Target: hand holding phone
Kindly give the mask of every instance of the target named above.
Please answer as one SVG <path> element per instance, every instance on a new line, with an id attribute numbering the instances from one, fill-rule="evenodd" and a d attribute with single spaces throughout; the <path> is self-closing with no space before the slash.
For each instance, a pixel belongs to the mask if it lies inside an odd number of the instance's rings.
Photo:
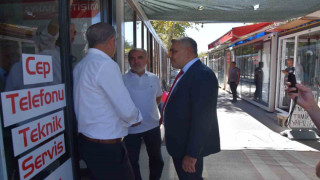
<path id="1" fill-rule="evenodd" d="M 289 73 L 288 76 L 288 82 L 290 82 L 290 86 L 288 87 L 296 87 L 296 79 L 294 74 L 293 73 Z M 297 93 L 298 91 L 298 89 L 295 90 L 297 91 L 292 91 L 293 93 Z"/>

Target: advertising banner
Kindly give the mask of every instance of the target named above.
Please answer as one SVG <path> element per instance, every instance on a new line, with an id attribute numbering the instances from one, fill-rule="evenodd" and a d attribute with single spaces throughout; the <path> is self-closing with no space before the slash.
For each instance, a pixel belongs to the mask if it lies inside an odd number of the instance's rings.
<path id="1" fill-rule="evenodd" d="M 1 93 L 1 99 L 2 105 L 4 126 L 6 127 L 26 120 L 33 117 L 64 107 L 66 105 L 65 96 L 65 87 L 63 83 L 58 85 L 48 86 L 36 88 L 26 89 Z"/>

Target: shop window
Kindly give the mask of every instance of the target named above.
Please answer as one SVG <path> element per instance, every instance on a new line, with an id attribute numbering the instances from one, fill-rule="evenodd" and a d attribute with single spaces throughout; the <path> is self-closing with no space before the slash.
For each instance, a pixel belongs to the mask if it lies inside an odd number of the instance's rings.
<path id="1" fill-rule="evenodd" d="M 256 100 L 256 93 L 255 72 L 256 68 L 258 67 L 261 60 L 262 46 L 262 42 L 258 42 L 256 43 L 244 46 L 241 47 L 236 49 L 235 53 L 236 57 L 235 58 L 237 65 L 238 68 L 240 68 L 240 88 L 238 88 L 239 93 L 243 96 L 247 98 L 254 99 Z"/>
<path id="2" fill-rule="evenodd" d="M 71 37 L 71 59 L 73 62 L 73 67 L 77 63 L 85 56 L 88 49 L 87 43 L 86 39 L 85 34 L 89 26 L 101 22 L 101 15 L 100 0 L 86 1 L 84 1 L 74 0 L 72 5 L 71 6 L 71 20 L 70 31 L 72 32 Z M 83 12 L 82 8 L 86 7 L 88 9 L 84 11 Z"/>
<path id="3" fill-rule="evenodd" d="M 295 73 L 297 81 L 311 88 L 315 97 L 316 101 L 320 104 L 319 97 L 320 74 L 320 62 L 319 58 L 320 54 L 320 41 L 319 39 L 320 35 L 320 31 L 316 31 L 316 32 L 309 33 L 298 36 L 298 41 L 297 58 L 294 66 L 295 68 Z"/>
<path id="4" fill-rule="evenodd" d="M 66 92 L 65 78 L 62 77 L 63 70 L 60 65 L 65 63 L 62 57 L 66 57 L 70 54 L 62 54 L 61 48 L 66 47 L 66 44 L 62 44 L 59 38 L 59 32 L 67 27 L 60 27 L 67 22 L 59 22 L 58 16 L 66 16 L 68 12 L 62 12 L 58 9 L 58 5 L 67 5 L 67 1 L 48 0 L 26 1 L 9 1 L 7 0 L 0 3 L 0 85 L 2 98 L 1 99 L 1 123 L 0 146 L 4 148 L 4 152 L 0 149 L 0 155 L 5 158 L 1 159 L 0 167 L 2 172 L 6 171 L 7 176 L 6 179 L 44 179 L 48 177 L 51 179 L 52 175 L 56 175 L 58 168 L 62 168 L 61 179 L 73 179 L 73 174 L 70 156 L 71 152 L 69 147 L 73 146 L 69 140 L 71 136 L 68 131 L 65 131 L 72 119 L 66 119 L 69 112 L 66 107 L 68 105 L 66 101 L 71 98 Z M 98 21 L 100 17 L 99 12 L 100 1 L 76 1 L 74 0 L 70 10 L 72 19 L 75 26 L 74 31 L 70 32 L 70 37 L 74 37 L 75 31 L 82 32 L 90 25 Z M 43 131 L 46 135 L 35 137 L 36 127 L 50 127 Z M 79 8 L 84 6 L 92 8 L 84 13 L 86 15 L 78 15 L 83 11 Z M 82 44 L 80 32 L 75 38 L 75 44 Z M 57 149 L 56 153 L 52 153 L 51 158 L 44 155 L 52 149 Z M 81 47 L 79 51 L 72 53 L 76 55 L 81 54 L 83 47 Z M 85 16 L 87 19 L 76 19 Z M 6 170 L 2 165 L 6 164 Z"/>
<path id="5" fill-rule="evenodd" d="M 278 102 L 278 108 L 279 108 L 285 111 L 289 111 L 290 104 L 291 100 L 287 93 L 285 93 L 285 87 L 286 89 L 285 83 L 285 79 L 287 75 L 284 73 L 282 72 L 286 69 L 289 68 L 288 61 L 288 59 L 290 59 L 294 60 L 295 36 L 290 38 L 284 39 L 280 41 L 280 60 L 279 58 L 280 62 L 279 61 L 280 67 L 279 71 L 280 77 L 278 87 L 278 95 L 279 93 Z"/>

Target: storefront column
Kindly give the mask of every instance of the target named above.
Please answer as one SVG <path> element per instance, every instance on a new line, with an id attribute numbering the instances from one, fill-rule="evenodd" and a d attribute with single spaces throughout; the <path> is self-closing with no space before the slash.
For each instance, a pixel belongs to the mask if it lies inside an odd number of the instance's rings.
<path id="1" fill-rule="evenodd" d="M 116 38 L 117 36 L 116 43 L 116 59 L 122 73 L 124 73 L 125 68 L 124 67 L 124 42 L 125 38 L 124 37 L 124 4 L 123 0 L 117 0 L 116 3 L 116 11 L 117 9 L 116 16 L 116 34 L 117 32 Z"/>
<path id="2" fill-rule="evenodd" d="M 269 110 L 270 112 L 274 112 L 275 110 L 275 106 L 276 100 L 275 102 L 276 96 L 276 91 L 277 73 L 277 58 L 278 40 L 278 36 L 279 35 L 275 34 L 271 36 L 271 55 L 270 72 L 270 77 L 269 102 Z"/>

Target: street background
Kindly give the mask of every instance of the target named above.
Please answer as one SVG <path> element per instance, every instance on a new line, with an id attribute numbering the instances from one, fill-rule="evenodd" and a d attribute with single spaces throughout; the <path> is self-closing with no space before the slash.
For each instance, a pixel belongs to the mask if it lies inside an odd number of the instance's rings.
<path id="1" fill-rule="evenodd" d="M 315 174 L 315 166 L 320 159 L 320 143 L 314 140 L 294 141 L 280 135 L 279 133 L 287 129 L 277 124 L 276 113 L 271 113 L 266 111 L 243 100 L 239 99 L 237 103 L 232 104 L 230 100 L 232 99 L 231 94 L 223 90 L 219 89 L 218 106 L 218 117 L 222 152 L 208 156 L 204 160 L 204 168 L 203 177 L 209 180 L 217 179 L 226 180 L 275 180 L 279 179 L 287 180 L 294 179 L 299 180 L 318 179 Z M 165 164 L 161 180 L 178 180 L 171 157 L 168 154 L 165 145 L 162 145 L 162 152 Z M 148 179 L 149 172 L 148 163 L 148 157 L 144 144 L 140 154 L 140 166 L 143 179 Z"/>

